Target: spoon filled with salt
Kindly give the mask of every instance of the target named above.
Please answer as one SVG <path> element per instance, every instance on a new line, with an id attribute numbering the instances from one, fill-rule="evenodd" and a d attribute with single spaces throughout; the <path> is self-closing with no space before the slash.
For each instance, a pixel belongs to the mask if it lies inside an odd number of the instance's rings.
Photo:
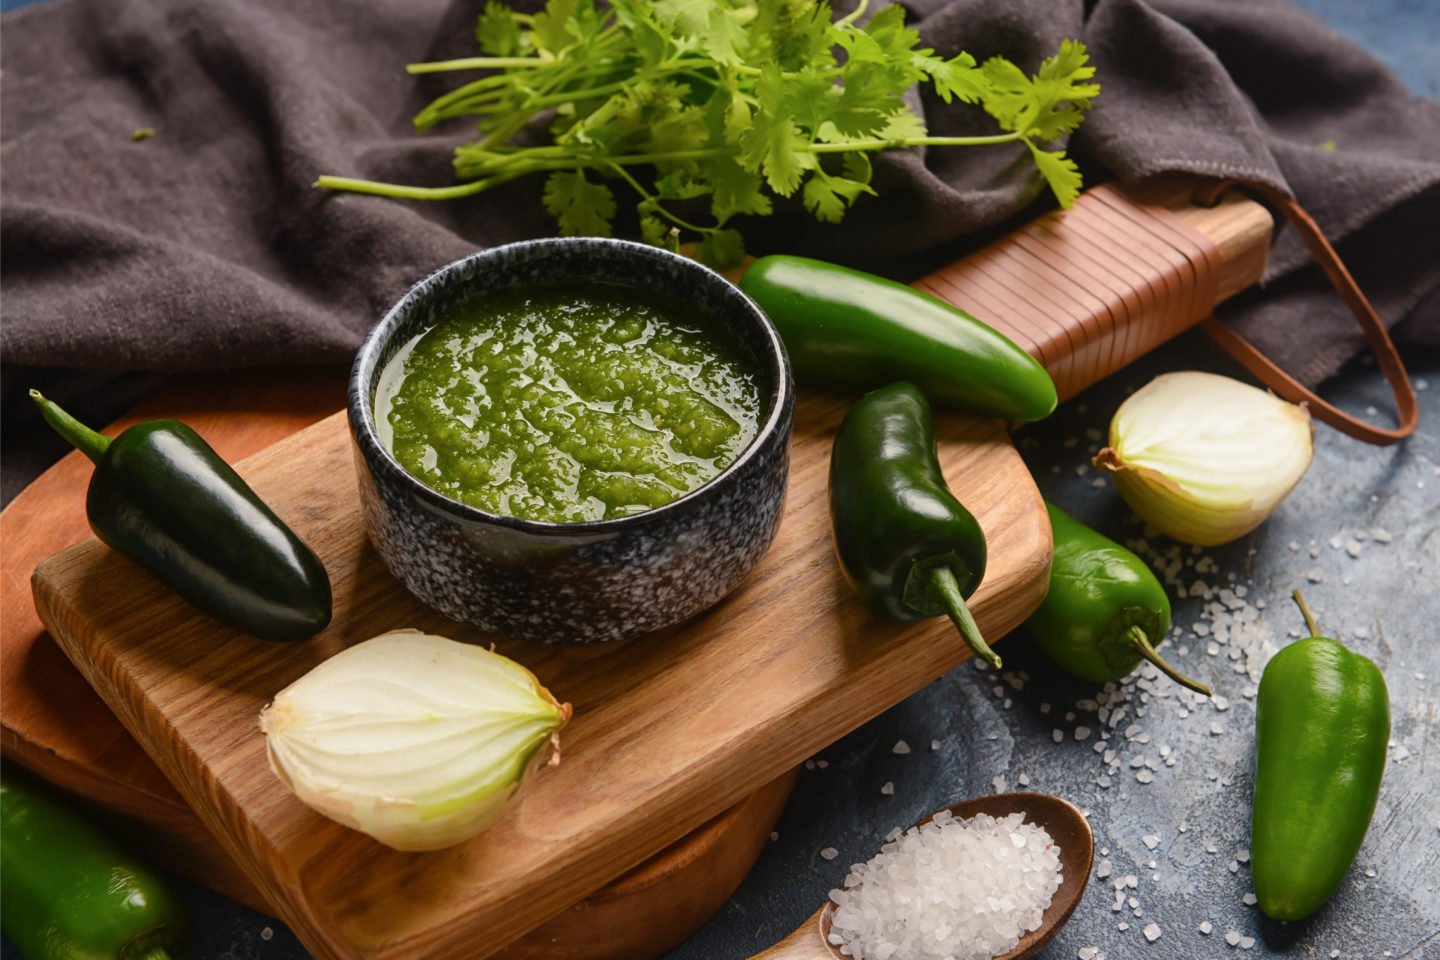
<path id="1" fill-rule="evenodd" d="M 853 869 L 850 879 L 861 881 L 831 894 L 849 908 L 830 900 L 787 938 L 751 960 L 809 960 L 884 955 L 902 931 L 924 927 L 928 941 L 944 955 L 962 955 L 976 943 L 1001 943 L 1000 952 L 980 954 L 988 960 L 1021 960 L 1034 954 L 1063 927 L 1081 898 L 1093 864 L 1093 835 L 1085 818 L 1073 804 L 1048 794 L 1021 792 L 987 796 L 964 801 L 926 817 L 905 833 L 893 832 L 884 848 L 870 861 Z M 966 940 L 967 946 L 952 952 L 943 944 Z M 916 898 L 926 901 L 921 909 L 909 905 Z"/>

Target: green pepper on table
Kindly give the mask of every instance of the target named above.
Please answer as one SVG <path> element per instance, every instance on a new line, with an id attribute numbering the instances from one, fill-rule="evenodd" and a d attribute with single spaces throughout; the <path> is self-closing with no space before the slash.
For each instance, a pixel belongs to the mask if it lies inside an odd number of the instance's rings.
<path id="1" fill-rule="evenodd" d="M 903 623 L 948 614 L 973 652 L 998 669 L 1002 662 L 983 638 L 965 602 L 983 579 L 987 554 L 984 535 L 976 519 L 949 490 L 939 464 L 929 406 L 923 393 L 910 382 L 897 382 L 861 396 L 837 431 L 831 458 L 829 488 L 832 528 L 839 562 L 845 576 L 865 604 L 878 614 Z"/>
<path id="2" fill-rule="evenodd" d="M 899 379 L 914 382 L 935 404 L 1011 421 L 1032 421 L 1046 418 L 1057 406 L 1056 387 L 1043 366 L 1004 335 L 954 307 L 909 286 L 833 264 L 795 256 L 778 255 L 761 258 L 747 268 L 739 287 L 765 311 L 781 335 L 798 384 L 823 389 L 868 390 Z"/>
<path id="3" fill-rule="evenodd" d="M 1390 733 L 1388 693 L 1382 673 L 1373 662 L 1321 633 L 1299 590 L 1293 593 L 1311 635 L 1286 647 L 1271 658 L 1262 675 L 1256 702 L 1256 766 L 1252 819 L 1252 877 L 1259 906 L 1267 916 L 1279 920 L 1299 920 L 1313 913 L 1335 892 L 1358 852 L 1376 807 Z"/>
<path id="4" fill-rule="evenodd" d="M 1165 589 L 1146 563 L 1131 551 L 1080 523 L 1055 505 L 1046 502 L 1054 543 L 1049 589 L 1040 606 L 1025 623 L 1025 630 L 1054 661 L 1072 675 L 1097 682 L 1116 681 L 1130 674 L 1144 658 L 1176 682 L 1210 697 L 1211 689 L 1175 670 L 1154 649 L 1163 641 L 1170 624 L 1171 608 Z"/>
<path id="5" fill-rule="evenodd" d="M 175 420 L 156 420 L 132 426 L 113 440 L 86 427 L 34 390 L 29 393 L 49 425 L 97 465 L 87 492 L 86 508 L 90 525 L 101 541 L 140 564 L 196 607 L 224 623 L 268 640 L 295 640 L 315 634 L 328 624 L 332 610 L 331 587 L 324 567 L 308 546 L 295 535 L 196 432 Z"/>
<path id="6" fill-rule="evenodd" d="M 183 920 L 178 903 L 154 873 L 117 848 L 96 828 L 29 781 L 8 772 L 0 778 L 0 871 L 5 885 L 0 903 L 0 925 L 28 960 L 167 960 L 183 939 Z"/>

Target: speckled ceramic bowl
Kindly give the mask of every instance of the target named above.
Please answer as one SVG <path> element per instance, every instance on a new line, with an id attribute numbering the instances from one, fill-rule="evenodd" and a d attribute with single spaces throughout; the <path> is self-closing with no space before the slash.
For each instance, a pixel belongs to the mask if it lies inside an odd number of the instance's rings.
<path id="1" fill-rule="evenodd" d="M 779 523 L 786 484 L 795 390 L 778 333 L 757 306 L 721 276 L 690 260 L 654 247 L 625 241 L 581 238 L 529 241 L 484 251 L 447 265 L 417 284 L 386 314 L 360 347 L 350 378 L 348 404 L 363 511 L 370 537 L 392 573 L 423 602 L 454 619 L 510 636 L 547 641 L 604 641 L 653 631 L 687 619 L 719 601 L 739 584 L 770 545 Z M 381 444 L 373 420 L 373 399 L 380 372 L 403 343 L 431 326 L 449 307 L 496 289 L 568 281 L 597 281 L 635 287 L 687 305 L 745 347 L 757 360 L 762 400 L 759 432 L 733 463 L 706 484 L 664 506 L 621 518 L 573 523 L 542 522 L 491 514 L 443 496 L 407 472 Z"/>

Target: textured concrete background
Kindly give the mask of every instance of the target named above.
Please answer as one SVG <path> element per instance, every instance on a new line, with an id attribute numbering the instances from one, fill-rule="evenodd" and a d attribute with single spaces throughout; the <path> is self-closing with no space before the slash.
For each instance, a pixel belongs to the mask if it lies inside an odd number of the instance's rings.
<path id="1" fill-rule="evenodd" d="M 826 764 L 804 771 L 771 845 L 727 907 L 668 960 L 725 960 L 747 956 L 789 934 L 841 883 L 850 863 L 869 858 L 888 831 L 962 798 L 1009 789 L 1034 789 L 1065 796 L 1087 811 L 1097 839 L 1097 871 L 1070 923 L 1039 957 L 1070 960 L 1090 946 L 1109 960 L 1268 957 L 1423 958 L 1440 956 L 1440 759 L 1436 709 L 1440 664 L 1435 622 L 1440 611 L 1440 354 L 1406 356 L 1416 380 L 1424 380 L 1421 433 L 1398 449 L 1376 450 L 1319 426 L 1315 461 L 1299 487 L 1269 522 L 1240 543 L 1183 557 L 1182 582 L 1246 593 L 1225 598 L 1259 616 L 1221 643 L 1193 631 L 1208 628 L 1221 597 L 1176 599 L 1174 624 L 1184 629 L 1164 650 L 1180 668 L 1214 684 L 1225 710 L 1142 671 L 1108 700 L 1124 717 L 1102 723 L 1093 705 L 1101 690 L 1057 675 L 1019 633 L 996 644 L 1010 670 L 1002 677 L 964 665 L 816 756 Z M 1302 586 L 1324 630 L 1376 660 L 1388 680 L 1392 705 L 1393 741 L 1377 813 L 1355 866 L 1330 904 L 1304 923 L 1277 925 L 1245 903 L 1253 754 L 1254 687 L 1266 658 L 1302 627 L 1288 592 Z M 1199 335 L 1188 335 L 1063 407 L 1052 419 L 1017 435 L 1044 494 L 1117 540 L 1142 536 L 1112 487 L 1085 466 L 1119 401 L 1159 372 L 1195 368 L 1238 374 L 1234 365 Z M 1392 66 L 1413 90 L 1440 95 L 1440 0 L 1300 0 Z M 283 926 L 178 879 L 192 920 L 189 956 L 203 960 L 294 960 L 308 955 Z M 1359 362 L 1325 391 L 1352 411 L 1391 408 L 1386 386 L 1372 366 Z M 1152 921 L 1161 928 L 1160 939 L 1148 943 L 1141 930 Z M 901 738 L 913 748 L 907 756 L 892 752 Z M 1116 910 L 1116 883 L 1125 884 L 1123 906 Z M 840 852 L 832 862 L 818 855 L 827 846 Z M 19 960 L 6 941 L 0 960 Z M 1163 552 L 1170 543 L 1156 536 L 1150 544 Z M 0 0 L 0 10 L 25 3 Z"/>

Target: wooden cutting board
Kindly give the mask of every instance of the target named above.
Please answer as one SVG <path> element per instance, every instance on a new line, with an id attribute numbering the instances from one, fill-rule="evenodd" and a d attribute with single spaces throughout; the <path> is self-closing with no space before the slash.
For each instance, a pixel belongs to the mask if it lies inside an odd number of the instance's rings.
<path id="1" fill-rule="evenodd" d="M 565 760 L 496 831 L 451 854 L 399 856 L 315 818 L 277 791 L 264 765 L 253 715 L 271 694 L 338 646 L 400 624 L 438 625 L 388 580 L 358 530 L 343 422 L 336 418 L 244 465 L 243 472 L 319 550 L 337 580 L 337 625 L 302 652 L 230 636 L 192 615 L 149 579 L 93 543 L 66 552 L 38 570 L 35 585 L 41 614 L 92 683 L 311 948 L 322 955 L 477 956 L 471 936 L 479 923 L 491 949 L 563 908 L 958 661 L 964 653 L 942 622 L 904 629 L 870 622 L 848 598 L 832 569 L 824 526 L 823 463 L 843 401 L 811 397 L 801 405 L 789 508 L 776 549 L 736 597 L 675 633 L 608 650 L 501 647 L 534 666 L 545 682 L 578 705 Z M 956 491 L 971 504 L 991 537 L 994 565 L 975 603 L 982 626 L 995 636 L 1009 629 L 1038 601 L 1048 540 L 1033 486 L 998 425 L 945 417 L 943 458 Z M 1257 205 L 1230 201 L 1214 212 L 1188 208 L 1174 190 L 1156 199 L 1213 240 L 1221 255 L 1220 298 L 1254 281 L 1262 268 L 1270 218 Z M 1036 339 L 1052 370 L 1069 358 Z M 7 754 L 13 736 L 6 710 Z"/>
<path id="2" fill-rule="evenodd" d="M 964 659 L 965 647 L 944 619 L 906 627 L 875 621 L 854 601 L 831 559 L 825 481 L 831 435 L 849 402 L 810 394 L 799 404 L 786 512 L 775 545 L 740 590 L 710 612 L 676 630 L 622 644 L 575 646 L 521 644 L 462 628 L 426 610 L 390 577 L 362 531 L 345 417 L 339 413 L 243 463 L 243 472 L 263 498 L 312 545 L 330 571 L 336 599 L 334 625 L 310 642 L 280 646 L 230 632 L 194 612 L 135 566 L 92 540 L 42 563 L 33 580 L 38 612 L 56 640 L 309 949 L 323 957 L 478 957 L 497 949 L 657 851 Z M 400 854 L 312 813 L 287 793 L 268 768 L 255 718 L 273 694 L 346 645 L 400 626 L 414 626 L 498 647 L 533 669 L 545 685 L 576 706 L 559 768 L 543 771 L 505 818 L 487 833 L 449 852 Z M 940 420 L 941 458 L 953 487 L 980 520 L 991 545 L 990 569 L 972 604 L 982 629 L 996 638 L 1011 630 L 1040 601 L 1048 568 L 1049 532 L 1038 492 L 1000 423 L 953 416 Z"/>

